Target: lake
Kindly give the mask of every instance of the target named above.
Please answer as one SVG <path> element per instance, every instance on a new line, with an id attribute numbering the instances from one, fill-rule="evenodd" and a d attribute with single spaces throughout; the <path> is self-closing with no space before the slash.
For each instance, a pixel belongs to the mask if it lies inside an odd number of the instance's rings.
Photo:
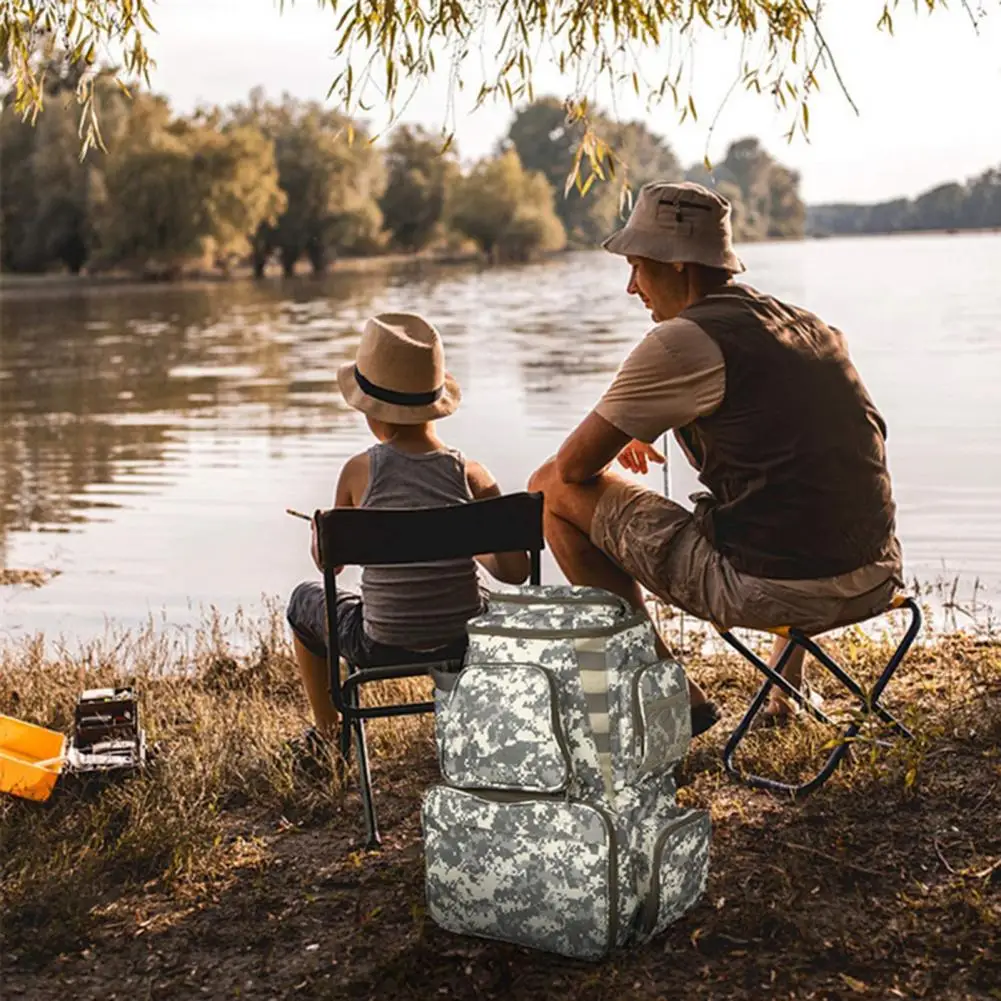
<path id="1" fill-rule="evenodd" d="M 498 269 L 445 268 L 399 273 L 333 274 L 324 279 L 167 285 L 33 285 L 4 288 L 0 305 L 0 563 L 7 568 L 52 568 L 61 574 L 43 588 L 0 587 L 0 635 L 38 631 L 79 639 L 153 618 L 181 627 L 201 618 L 205 608 L 250 608 L 315 573 L 307 552 L 308 527 L 283 512 L 328 505 L 342 460 L 370 443 L 363 419 L 343 405 L 333 379 L 337 365 L 351 357 L 358 331 L 369 313 L 411 309 L 432 318 L 445 337 L 449 366 L 464 388 L 462 408 L 438 428 L 443 438 L 488 465 L 505 489 L 518 489 L 597 399 L 631 346 L 650 325 L 641 304 L 625 295 L 626 267 L 620 259 L 595 253 L 569 255 L 540 265 Z M 744 246 L 747 282 L 816 311 L 846 332 L 854 360 L 889 425 L 889 449 L 908 575 L 927 581 L 960 575 L 962 596 L 980 579 L 988 600 L 1001 596 L 1001 234 L 850 239 Z M 695 479 L 672 452 L 671 495 L 684 500 Z M 551 563 L 543 579 L 557 579 Z M 648 481 L 663 484 L 659 469 Z"/>

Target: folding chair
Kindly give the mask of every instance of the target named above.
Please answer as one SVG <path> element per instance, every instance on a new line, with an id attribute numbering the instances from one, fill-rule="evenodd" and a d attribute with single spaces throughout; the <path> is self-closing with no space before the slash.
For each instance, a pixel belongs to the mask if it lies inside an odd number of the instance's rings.
<path id="1" fill-rule="evenodd" d="M 541 552 L 544 547 L 542 526 L 543 494 L 525 492 L 445 507 L 418 509 L 336 509 L 316 512 L 320 555 L 323 566 L 327 618 L 330 697 L 341 715 L 339 734 L 340 765 L 345 775 L 350 759 L 352 733 L 357 745 L 360 787 L 367 830 L 367 848 L 380 847 L 365 733 L 365 720 L 434 712 L 434 701 L 415 702 L 377 706 L 362 706 L 359 695 L 362 684 L 431 674 L 431 670 L 456 671 L 463 665 L 458 661 L 402 664 L 385 667 L 361 668 L 349 662 L 345 679 L 341 680 L 336 611 L 336 566 L 404 564 L 475 556 L 493 552 L 530 551 L 532 584 L 539 584 Z"/>
<path id="2" fill-rule="evenodd" d="M 880 704 L 880 698 L 920 630 L 922 618 L 920 609 L 913 598 L 901 595 L 895 598 L 886 612 L 907 608 L 912 617 L 905 633 L 869 693 L 810 637 L 798 629 L 783 627 L 767 631 L 789 640 L 775 668 L 770 667 L 729 631 L 721 631 L 722 638 L 765 676 L 765 680 L 725 747 L 723 757 L 725 769 L 730 776 L 751 786 L 789 794 L 796 798 L 804 796 L 823 785 L 836 769 L 860 731 L 865 717 L 875 714 L 901 736 L 911 740 L 913 734 Z M 811 780 L 798 784 L 790 784 L 769 778 L 741 772 L 734 764 L 734 755 L 766 700 L 773 686 L 777 686 L 815 719 L 829 725 L 836 724 L 780 674 L 796 646 L 801 647 L 843 684 L 859 703 L 861 712 L 842 732 L 822 769 Z"/>

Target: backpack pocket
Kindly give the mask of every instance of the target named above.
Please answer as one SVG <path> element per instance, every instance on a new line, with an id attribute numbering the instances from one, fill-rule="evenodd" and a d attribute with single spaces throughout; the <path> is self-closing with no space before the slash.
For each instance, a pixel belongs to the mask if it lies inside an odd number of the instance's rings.
<path id="1" fill-rule="evenodd" d="M 531 664 L 475 665 L 465 668 L 458 676 L 439 720 L 439 757 L 442 776 L 450 785 L 464 789 L 499 789 L 549 794 L 564 791 L 571 777 L 570 758 L 557 710 L 555 681 L 544 668 Z"/>
<path id="2" fill-rule="evenodd" d="M 686 755 L 692 738 L 690 705 L 685 674 L 679 663 L 664 660 L 644 667 L 635 673 L 632 683 L 632 698 L 636 769 L 635 778 L 639 779 L 671 769 Z"/>
<path id="3" fill-rule="evenodd" d="M 645 832 L 650 861 L 650 875 L 642 923 L 645 938 L 657 934 L 682 916 L 699 901 L 706 888 L 708 878 L 711 825 L 707 811 L 676 809 Z"/>
<path id="4" fill-rule="evenodd" d="M 426 894 L 428 911 L 433 920 L 448 931 L 502 940 L 575 958 L 596 959 L 606 954 L 616 942 L 616 838 L 609 815 L 593 806 L 542 797 L 506 797 L 437 786 L 426 793 L 422 814 L 426 860 Z"/>

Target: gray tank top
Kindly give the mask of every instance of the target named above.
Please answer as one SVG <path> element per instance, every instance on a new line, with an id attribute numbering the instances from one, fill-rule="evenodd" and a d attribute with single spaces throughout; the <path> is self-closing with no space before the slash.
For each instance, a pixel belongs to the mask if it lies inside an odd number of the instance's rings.
<path id="1" fill-rule="evenodd" d="M 475 561 L 469 557 L 418 564 L 369 566 L 363 569 L 361 583 L 365 632 L 377 642 L 412 649 L 424 649 L 445 644 L 462 635 L 467 621 L 482 610 L 483 602 Z M 448 449 L 422 454 L 406 454 L 383 442 L 368 449 L 370 468 L 369 483 L 359 506 L 366 508 L 417 508 L 450 505 L 472 501 L 466 477 L 465 458 L 460 452 Z"/>

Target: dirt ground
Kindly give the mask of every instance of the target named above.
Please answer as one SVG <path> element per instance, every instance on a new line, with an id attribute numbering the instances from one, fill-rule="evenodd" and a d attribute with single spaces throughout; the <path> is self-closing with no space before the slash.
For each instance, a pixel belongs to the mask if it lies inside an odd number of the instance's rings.
<path id="1" fill-rule="evenodd" d="M 208 998 L 277 999 L 638 999 L 1001 999 L 1001 669 L 1001 654 L 959 640 L 916 656 L 895 705 L 913 708 L 922 726 L 918 742 L 899 752 L 860 753 L 819 792 L 797 804 L 733 784 L 721 771 L 720 749 L 754 682 L 730 657 L 708 662 L 698 671 L 728 709 L 725 721 L 695 745 L 681 776 L 681 801 L 712 809 L 714 833 L 709 890 L 695 909 L 653 942 L 596 964 L 576 962 L 507 945 L 451 935 L 437 928 L 424 912 L 419 806 L 422 790 L 437 780 L 429 730 L 418 725 L 404 753 L 376 755 L 375 780 L 384 844 L 381 853 L 363 853 L 360 804 L 354 787 L 306 811 L 265 806 L 251 795 L 220 806 L 211 851 L 225 863 L 166 879 L 166 860 L 136 862 L 89 870 L 84 862 L 106 843 L 95 838 L 69 849 L 69 833 L 49 845 L 54 882 L 12 866 L 17 846 L 6 840 L 10 877 L 20 888 L 4 908 L 2 998 L 38 1001 L 159 1001 Z M 959 667 L 986 656 L 969 691 L 945 700 L 943 664 Z M 0 818 L 5 840 L 40 828 L 20 804 Z M 792 760 L 801 741 L 794 733 L 756 754 Z M 58 894 L 87 897 L 81 920 L 65 918 L 67 902 Z"/>

